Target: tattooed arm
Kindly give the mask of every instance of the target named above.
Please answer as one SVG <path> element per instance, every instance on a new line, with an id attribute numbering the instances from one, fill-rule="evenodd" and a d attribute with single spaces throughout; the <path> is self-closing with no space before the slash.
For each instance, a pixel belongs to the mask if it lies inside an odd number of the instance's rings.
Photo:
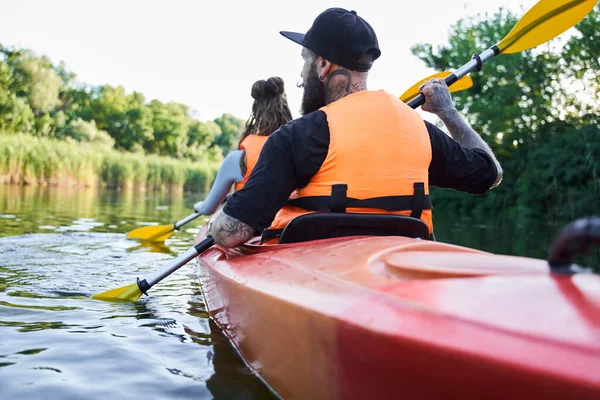
<path id="1" fill-rule="evenodd" d="M 215 215 L 209 225 L 208 236 L 213 237 L 216 243 L 224 247 L 234 247 L 244 243 L 255 235 L 254 229 L 248 225 L 224 213 L 221 208 Z"/>
<path id="2" fill-rule="evenodd" d="M 491 187 L 496 187 L 501 182 L 503 175 L 503 171 L 501 166 L 490 147 L 474 129 L 463 119 L 453 105 L 448 87 L 443 79 L 433 79 L 425 83 L 419 88 L 427 100 L 422 107 L 423 110 L 436 114 L 443 122 L 451 135 L 462 147 L 471 149 L 476 148 L 484 150 L 494 162 L 497 172 L 497 177 Z"/>

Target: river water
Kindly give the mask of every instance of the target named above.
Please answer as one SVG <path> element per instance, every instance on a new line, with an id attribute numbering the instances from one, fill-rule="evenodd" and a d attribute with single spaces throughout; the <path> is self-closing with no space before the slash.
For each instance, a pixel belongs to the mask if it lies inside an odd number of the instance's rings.
<path id="1" fill-rule="evenodd" d="M 191 213 L 191 206 L 202 197 L 196 194 L 126 192 L 92 189 L 23 187 L 0 184 L 0 393 L 2 399 L 74 399 L 105 398 L 268 399 L 273 397 L 269 391 L 240 360 L 231 346 L 209 319 L 197 281 L 195 262 L 183 267 L 152 289 L 152 294 L 135 303 L 109 303 L 89 299 L 93 294 L 128 284 L 159 269 L 178 254 L 192 246 L 194 237 L 204 220 L 198 219 L 177 232 L 161 246 L 145 246 L 125 238 L 124 233 L 144 225 L 169 224 Z M 535 227 L 496 221 L 483 223 L 470 220 L 457 221 L 435 214 L 436 234 L 438 240 L 506 254 L 546 257 L 548 246 L 562 224 L 546 224 Z"/>
<path id="2" fill-rule="evenodd" d="M 268 390 L 239 359 L 228 341 L 209 320 L 196 277 L 195 262 L 185 266 L 152 289 L 152 295 L 135 303 L 109 303 L 90 299 L 90 295 L 128 284 L 160 268 L 176 255 L 192 246 L 195 233 L 202 221 L 195 221 L 174 234 L 163 246 L 145 247 L 125 238 L 124 233 L 146 224 L 167 224 L 189 214 L 197 195 L 140 193 L 61 188 L 37 188 L 0 185 L 0 338 L 0 399 L 73 399 L 118 398 L 253 399 L 274 398 Z"/>

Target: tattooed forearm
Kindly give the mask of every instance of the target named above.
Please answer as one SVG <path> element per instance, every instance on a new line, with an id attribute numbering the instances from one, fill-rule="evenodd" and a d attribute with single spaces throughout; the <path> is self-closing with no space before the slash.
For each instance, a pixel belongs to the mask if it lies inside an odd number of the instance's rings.
<path id="1" fill-rule="evenodd" d="M 438 114 L 439 118 L 442 120 L 453 138 L 463 147 L 472 149 L 477 148 L 484 150 L 488 154 L 495 163 L 498 173 L 497 178 L 492 187 L 494 187 L 498 185 L 502 179 L 503 171 L 493 152 L 489 146 L 481 137 L 460 115 L 456 109 L 452 108 L 439 113 Z"/>
<path id="2" fill-rule="evenodd" d="M 502 179 L 503 172 L 501 167 L 488 144 L 482 138 L 462 117 L 453 105 L 449 89 L 443 79 L 434 78 L 419 87 L 419 91 L 425 96 L 426 100 L 422 107 L 423 110 L 434 113 L 443 121 L 451 135 L 462 147 L 472 149 L 476 148 L 484 150 L 488 154 L 495 164 L 497 172 L 497 177 L 492 187 L 497 186 Z"/>
<path id="3" fill-rule="evenodd" d="M 221 209 L 215 216 L 211 222 L 209 228 L 209 235 L 214 238 L 216 243 L 224 247 L 234 247 L 242 244 L 254 236 L 254 229 L 248 225 L 226 214 Z"/>
<path id="4" fill-rule="evenodd" d="M 454 139 L 464 147 L 469 148 L 482 148 L 487 150 L 489 147 L 476 131 L 472 129 L 454 108 L 452 108 L 444 112 L 440 112 L 438 115 L 443 122 Z"/>

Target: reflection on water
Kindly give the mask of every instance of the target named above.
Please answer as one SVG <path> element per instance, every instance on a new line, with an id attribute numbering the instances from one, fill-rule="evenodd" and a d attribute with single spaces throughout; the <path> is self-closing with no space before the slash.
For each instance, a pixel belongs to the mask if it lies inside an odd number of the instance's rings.
<path id="1" fill-rule="evenodd" d="M 194 221 L 162 245 L 149 245 L 126 239 L 123 233 L 140 226 L 138 222 L 149 224 L 167 224 L 189 214 L 197 196 L 174 196 L 152 193 L 142 194 L 86 189 L 14 187 L 0 185 L 0 247 L 0 385 L 3 398 L 25 399 L 32 398 L 72 399 L 109 397 L 128 398 L 207 398 L 232 399 L 273 398 L 268 390 L 237 357 L 230 344 L 209 321 L 192 264 L 181 269 L 152 289 L 152 294 L 135 303 L 109 303 L 91 300 L 89 295 L 127 284 L 156 270 L 193 244 L 193 237 L 202 221 Z"/>
<path id="2" fill-rule="evenodd" d="M 457 220 L 451 215 L 443 213 L 443 206 L 437 206 L 434 218 L 436 235 L 437 240 L 499 254 L 503 254 L 547 259 L 551 244 L 562 228 L 572 221 L 565 221 L 557 222 L 551 221 L 511 221 L 503 219 L 492 219 L 485 221 L 477 221 L 473 219 L 463 219 Z M 600 247 L 589 249 L 588 254 L 575 258 L 575 262 L 600 272 Z"/>
<path id="3" fill-rule="evenodd" d="M 0 236 L 12 236 L 27 233 L 82 232 L 113 232 L 122 233 L 146 225 L 169 224 L 190 214 L 194 204 L 202 195 L 183 195 L 166 192 L 159 193 L 151 192 L 121 191 L 90 188 L 60 187 L 62 188 L 7 185 L 0 185 Z M 199 218 L 185 228 L 194 227 L 207 219 Z"/>

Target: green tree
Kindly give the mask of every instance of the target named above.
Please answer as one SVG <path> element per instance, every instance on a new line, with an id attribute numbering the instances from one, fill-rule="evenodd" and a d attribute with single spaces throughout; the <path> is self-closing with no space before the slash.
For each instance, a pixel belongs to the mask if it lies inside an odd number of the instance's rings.
<path id="1" fill-rule="evenodd" d="M 92 90 L 90 106 L 91 116 L 82 116 L 83 119 L 95 121 L 99 129 L 107 131 L 115 140 L 115 146 L 124 150 L 137 151 L 141 150 L 153 140 L 152 129 L 152 111 L 146 106 L 144 95 L 136 91 L 128 96 L 122 86 L 115 88 L 105 85 Z"/>
<path id="2" fill-rule="evenodd" d="M 7 63 L 0 61 L 0 131 L 11 132 L 29 133 L 33 130 L 34 120 L 34 115 L 28 104 L 22 99 L 17 97 L 11 90 L 13 76 L 10 68 Z"/>
<path id="3" fill-rule="evenodd" d="M 145 97 L 142 93 L 134 92 L 127 96 L 127 109 L 122 124 L 122 133 L 119 145 L 122 149 L 133 151 L 142 151 L 146 143 L 154 140 L 152 124 L 152 112 L 149 107 L 145 104 Z"/>
<path id="4" fill-rule="evenodd" d="M 64 113 L 66 118 L 68 121 L 80 118 L 87 121 L 91 120 L 93 115 L 92 102 L 90 91 L 88 88 L 83 87 L 81 88 L 64 88 L 60 95 L 61 103 L 60 110 Z"/>
<path id="5" fill-rule="evenodd" d="M 221 148 L 225 154 L 233 149 L 237 145 L 237 141 L 245 123 L 244 120 L 237 118 L 230 114 L 225 113 L 213 121 L 221 128 L 221 134 L 216 137 L 213 143 Z"/>
<path id="6" fill-rule="evenodd" d="M 107 131 L 119 142 L 120 137 L 119 133 L 123 118 L 128 106 L 124 88 L 121 86 L 115 88 L 109 85 L 104 85 L 99 87 L 93 88 L 90 94 L 92 99 L 90 104 L 92 113 L 91 116 L 95 121 L 99 128 Z"/>
<path id="7" fill-rule="evenodd" d="M 561 62 L 565 82 L 577 91 L 577 96 L 572 96 L 572 90 L 564 100 L 571 107 L 571 111 L 579 117 L 582 114 L 600 114 L 600 2 L 594 8 L 576 27 L 576 32 L 565 45 L 562 53 L 564 58 Z"/>
<path id="8" fill-rule="evenodd" d="M 187 149 L 186 157 L 197 161 L 201 160 L 220 161 L 222 160 L 222 152 L 221 148 L 213 144 L 216 137 L 221 134 L 221 127 L 212 121 L 204 123 L 198 120 L 192 119 L 189 127 Z"/>
<path id="9" fill-rule="evenodd" d="M 178 158 L 182 158 L 186 153 L 186 148 L 188 141 L 188 132 L 191 119 L 188 114 L 188 107 L 182 104 L 176 103 L 163 103 L 158 100 L 152 100 L 149 105 L 152 115 L 152 124 L 154 140 L 146 144 L 146 150 L 151 152 Z"/>
<path id="10" fill-rule="evenodd" d="M 56 120 L 51 117 L 49 113 L 45 113 L 35 118 L 35 131 L 38 135 L 43 136 L 53 136 L 56 129 Z"/>
<path id="11" fill-rule="evenodd" d="M 105 131 L 98 129 L 94 121 L 85 121 L 80 118 L 77 119 L 72 121 L 60 131 L 60 135 L 56 135 L 62 138 L 70 138 L 79 142 L 87 142 L 97 144 L 106 147 L 113 147 L 115 140 Z"/>
<path id="12" fill-rule="evenodd" d="M 194 144 L 206 146 L 207 147 L 211 145 L 217 136 L 221 134 L 221 130 L 220 126 L 213 122 L 204 123 L 200 121 L 196 120 L 192 120 L 189 126 L 188 139 L 188 145 L 194 145 Z"/>
<path id="13" fill-rule="evenodd" d="M 517 174 L 515 188 L 516 210 L 518 214 L 547 219 L 567 218 L 572 219 L 588 215 L 598 215 L 600 211 L 600 163 L 600 118 L 596 118 L 595 123 L 576 127 L 569 127 L 567 131 L 549 138 L 548 142 L 543 145 L 532 148 L 523 157 L 525 161 L 524 173 Z"/>
<path id="14" fill-rule="evenodd" d="M 597 106 L 583 106 L 583 96 L 572 88 L 575 83 L 597 82 L 600 72 L 598 68 L 598 7 L 576 27 L 576 35 L 569 39 L 565 47 L 545 46 L 521 53 L 504 55 L 485 64 L 481 73 L 472 73 L 474 88 L 453 95 L 455 105 L 491 146 L 504 168 L 504 179 L 502 184 L 482 197 L 433 188 L 432 193 L 433 201 L 446 212 L 470 215 L 486 212 L 507 212 L 511 215 L 561 218 L 588 215 L 598 197 L 598 172 L 595 166 L 598 162 L 600 138 Z M 448 44 L 434 49 L 430 44 L 416 44 L 411 51 L 428 66 L 438 71 L 457 69 L 469 59 L 472 53 L 486 48 L 502 39 L 518 21 L 514 15 L 501 9 L 492 16 L 479 16 L 459 21 L 451 27 Z M 579 178 L 574 178 L 566 167 Z M 598 90 L 591 90 L 597 96 Z"/>
<path id="15" fill-rule="evenodd" d="M 61 83 L 62 88 L 69 88 L 73 86 L 76 79 L 76 74 L 71 71 L 67 69 L 65 64 L 62 60 L 58 65 L 54 67 L 55 72 L 57 76 L 61 79 L 62 85 Z"/>
<path id="16" fill-rule="evenodd" d="M 543 126 L 553 124 L 557 119 L 553 99 L 557 91 L 555 82 L 558 74 L 558 65 L 559 55 L 548 52 L 534 53 L 530 50 L 519 53 L 504 55 L 485 64 L 481 73 L 471 73 L 475 85 L 467 91 L 453 95 L 457 109 L 461 110 L 472 125 L 476 126 L 490 145 L 497 153 L 508 156 L 516 146 L 525 146 L 536 143 L 546 131 Z M 456 69 L 468 61 L 474 52 L 486 48 L 502 39 L 519 20 L 513 13 L 502 10 L 490 17 L 486 14 L 484 18 L 479 16 L 460 21 L 451 27 L 448 46 L 439 46 L 435 51 L 430 44 L 419 44 L 412 47 L 413 54 L 423 60 L 427 66 L 439 71 Z"/>
<path id="17" fill-rule="evenodd" d="M 26 98 L 31 108 L 36 116 L 40 116 L 53 110 L 59 103 L 59 92 L 62 82 L 61 78 L 57 75 L 50 62 L 45 58 L 41 57 L 37 57 L 30 52 L 26 51 L 20 53 L 18 57 L 13 56 L 9 58 L 9 64 L 12 68 L 13 78 L 11 90 L 19 97 Z"/>

